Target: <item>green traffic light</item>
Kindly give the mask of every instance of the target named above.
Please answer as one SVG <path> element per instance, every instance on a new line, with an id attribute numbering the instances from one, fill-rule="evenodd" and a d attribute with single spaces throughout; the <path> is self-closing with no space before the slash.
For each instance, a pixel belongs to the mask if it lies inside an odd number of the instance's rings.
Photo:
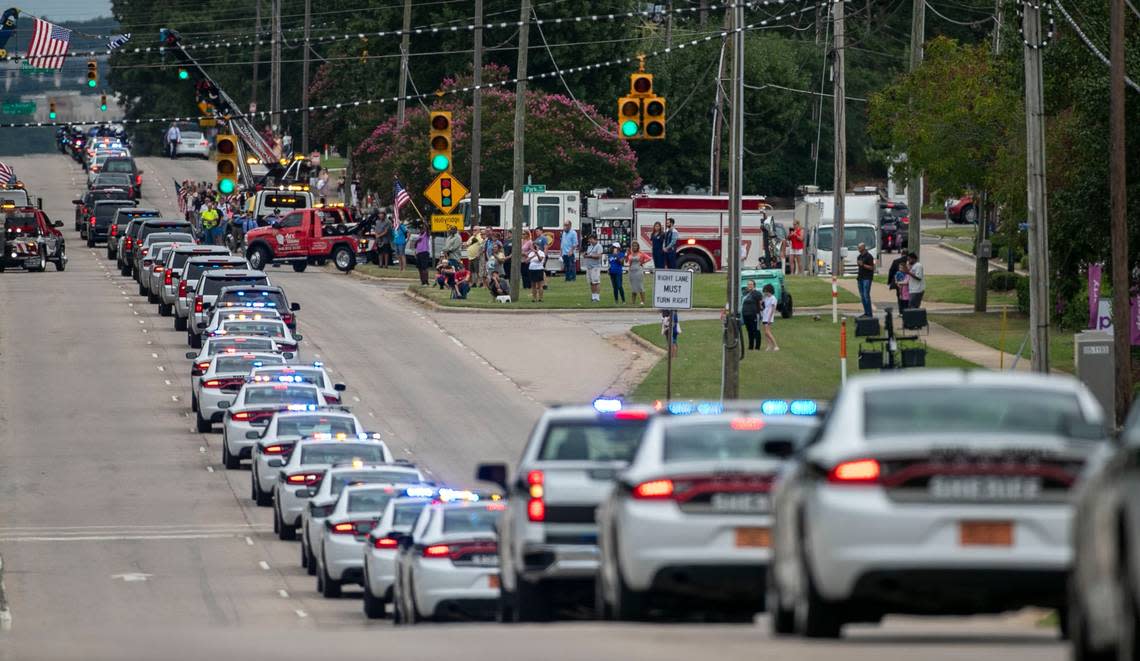
<path id="1" fill-rule="evenodd" d="M 187 70 L 183 69 L 179 69 L 178 75 L 180 80 L 187 80 L 189 77 L 189 73 Z"/>
<path id="2" fill-rule="evenodd" d="M 438 154 L 432 157 L 431 165 L 434 170 L 442 172 L 447 170 L 450 164 L 449 159 L 446 155 Z"/>
<path id="3" fill-rule="evenodd" d="M 54 121 L 57 117 L 57 113 L 53 111 L 49 113 L 49 119 Z"/>
<path id="4" fill-rule="evenodd" d="M 218 189 L 221 194 L 231 194 L 235 191 L 236 187 L 234 180 L 228 178 L 224 178 L 218 181 Z"/>
<path id="5" fill-rule="evenodd" d="M 108 111 L 107 110 L 107 105 L 105 104 L 101 104 L 100 106 L 100 110 L 104 112 Z"/>
<path id="6" fill-rule="evenodd" d="M 93 79 L 89 79 L 87 83 L 90 88 L 95 88 L 97 85 L 97 81 Z"/>
<path id="7" fill-rule="evenodd" d="M 636 121 L 630 120 L 625 120 L 621 126 L 621 132 L 624 137 L 632 137 L 638 134 L 639 129 Z"/>

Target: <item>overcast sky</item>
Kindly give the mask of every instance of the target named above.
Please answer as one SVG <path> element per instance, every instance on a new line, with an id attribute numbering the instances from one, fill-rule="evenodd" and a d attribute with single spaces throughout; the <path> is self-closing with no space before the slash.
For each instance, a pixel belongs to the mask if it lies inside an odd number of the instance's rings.
<path id="1" fill-rule="evenodd" d="M 30 13 L 34 15 L 47 17 L 56 20 L 85 20 L 101 16 L 111 16 L 111 5 L 110 0 L 35 0 L 22 6 Z"/>

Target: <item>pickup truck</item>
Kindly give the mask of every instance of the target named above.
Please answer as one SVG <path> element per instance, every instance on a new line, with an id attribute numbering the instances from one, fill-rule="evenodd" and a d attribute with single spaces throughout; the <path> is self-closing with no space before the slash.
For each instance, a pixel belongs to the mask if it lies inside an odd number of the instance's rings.
<path id="1" fill-rule="evenodd" d="M 330 258 L 339 271 L 350 272 L 356 266 L 359 235 L 365 224 L 350 224 L 351 218 L 343 208 L 309 208 L 290 212 L 268 226 L 255 228 L 245 234 L 246 249 L 245 253 L 252 269 L 261 270 L 272 262 L 291 263 L 294 271 L 303 272 L 310 263 L 322 263 Z"/>
<path id="2" fill-rule="evenodd" d="M 44 271 L 48 262 L 54 263 L 57 271 L 65 270 L 67 262 L 64 237 L 58 228 L 63 225 L 62 221 L 51 221 L 42 210 L 32 207 L 17 208 L 5 206 L 0 213 L 0 226 L 3 232 L 0 256 L 0 272 L 10 267 L 17 267 L 32 271 Z"/>

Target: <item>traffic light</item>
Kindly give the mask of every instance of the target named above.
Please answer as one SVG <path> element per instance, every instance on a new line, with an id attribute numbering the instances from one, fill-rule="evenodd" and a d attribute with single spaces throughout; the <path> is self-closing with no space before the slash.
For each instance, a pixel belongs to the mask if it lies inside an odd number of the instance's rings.
<path id="1" fill-rule="evenodd" d="M 430 111 L 430 165 L 433 171 L 438 172 L 450 171 L 452 167 L 452 113 L 448 111 Z"/>
<path id="2" fill-rule="evenodd" d="M 453 205 L 452 194 L 452 181 L 449 177 L 440 179 L 441 195 L 441 203 L 444 208 L 450 207 Z"/>
<path id="3" fill-rule="evenodd" d="M 642 100 L 634 97 L 621 97 L 618 102 L 618 112 L 619 136 L 623 139 L 636 139 L 640 137 L 642 132 Z"/>
<path id="4" fill-rule="evenodd" d="M 645 139 L 654 140 L 663 139 L 665 134 L 665 99 L 653 93 L 653 74 L 644 72 L 644 62 L 642 59 L 640 71 L 630 74 L 630 84 L 629 95 L 618 99 L 618 112 L 619 138 L 626 140 Z"/>
<path id="5" fill-rule="evenodd" d="M 100 98 L 100 111 L 106 112 L 108 108 L 107 103 L 107 98 L 104 93 Z"/>
<path id="6" fill-rule="evenodd" d="M 183 67 L 179 67 L 178 72 L 178 78 L 181 80 L 189 80 L 189 71 Z"/>
<path id="7" fill-rule="evenodd" d="M 666 106 L 664 97 L 656 96 L 656 95 L 644 101 L 644 111 L 643 118 L 645 139 L 652 140 L 660 140 L 665 138 L 665 125 L 666 121 L 665 114 Z"/>
<path id="8" fill-rule="evenodd" d="M 87 60 L 87 72 L 86 74 L 88 87 L 93 88 L 97 87 L 98 83 L 98 64 L 96 60 Z"/>
<path id="9" fill-rule="evenodd" d="M 216 178 L 217 190 L 223 194 L 231 194 L 237 190 L 238 154 L 237 136 L 230 134 L 217 134 L 216 139 Z"/>
<path id="10" fill-rule="evenodd" d="M 54 100 L 50 100 L 49 103 L 49 115 L 48 113 L 49 120 L 53 120 L 53 121 L 57 119 L 56 104 Z"/>

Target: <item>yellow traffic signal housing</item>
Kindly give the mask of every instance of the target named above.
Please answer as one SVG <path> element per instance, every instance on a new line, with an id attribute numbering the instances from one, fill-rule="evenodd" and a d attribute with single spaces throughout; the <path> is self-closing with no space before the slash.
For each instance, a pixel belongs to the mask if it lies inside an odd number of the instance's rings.
<path id="1" fill-rule="evenodd" d="M 49 120 L 54 120 L 57 118 L 56 103 L 54 100 L 49 100 Z"/>
<path id="2" fill-rule="evenodd" d="M 630 75 L 630 95 L 637 97 L 648 97 L 653 95 L 653 74 L 641 72 L 637 72 Z"/>
<path id="3" fill-rule="evenodd" d="M 429 138 L 429 160 L 432 171 L 437 172 L 451 171 L 453 162 L 452 147 L 452 113 L 448 111 L 430 111 Z"/>
<path id="4" fill-rule="evenodd" d="M 618 103 L 618 117 L 619 137 L 626 140 L 639 139 L 643 137 L 643 99 L 635 97 L 628 96 L 619 98 Z"/>
<path id="5" fill-rule="evenodd" d="M 87 85 L 91 88 L 97 87 L 98 83 L 98 64 L 96 60 L 88 60 L 87 63 L 87 74 L 86 72 Z"/>
<path id="6" fill-rule="evenodd" d="M 648 140 L 660 140 L 665 138 L 666 128 L 666 102 L 664 97 L 656 96 L 645 99 L 643 106 L 643 124 L 644 138 Z"/>
<path id="7" fill-rule="evenodd" d="M 237 136 L 230 134 L 217 134 L 215 143 L 217 163 L 216 164 L 216 180 L 217 190 L 223 194 L 230 194 L 237 191 L 238 175 L 238 162 L 239 154 L 238 149 Z"/>

